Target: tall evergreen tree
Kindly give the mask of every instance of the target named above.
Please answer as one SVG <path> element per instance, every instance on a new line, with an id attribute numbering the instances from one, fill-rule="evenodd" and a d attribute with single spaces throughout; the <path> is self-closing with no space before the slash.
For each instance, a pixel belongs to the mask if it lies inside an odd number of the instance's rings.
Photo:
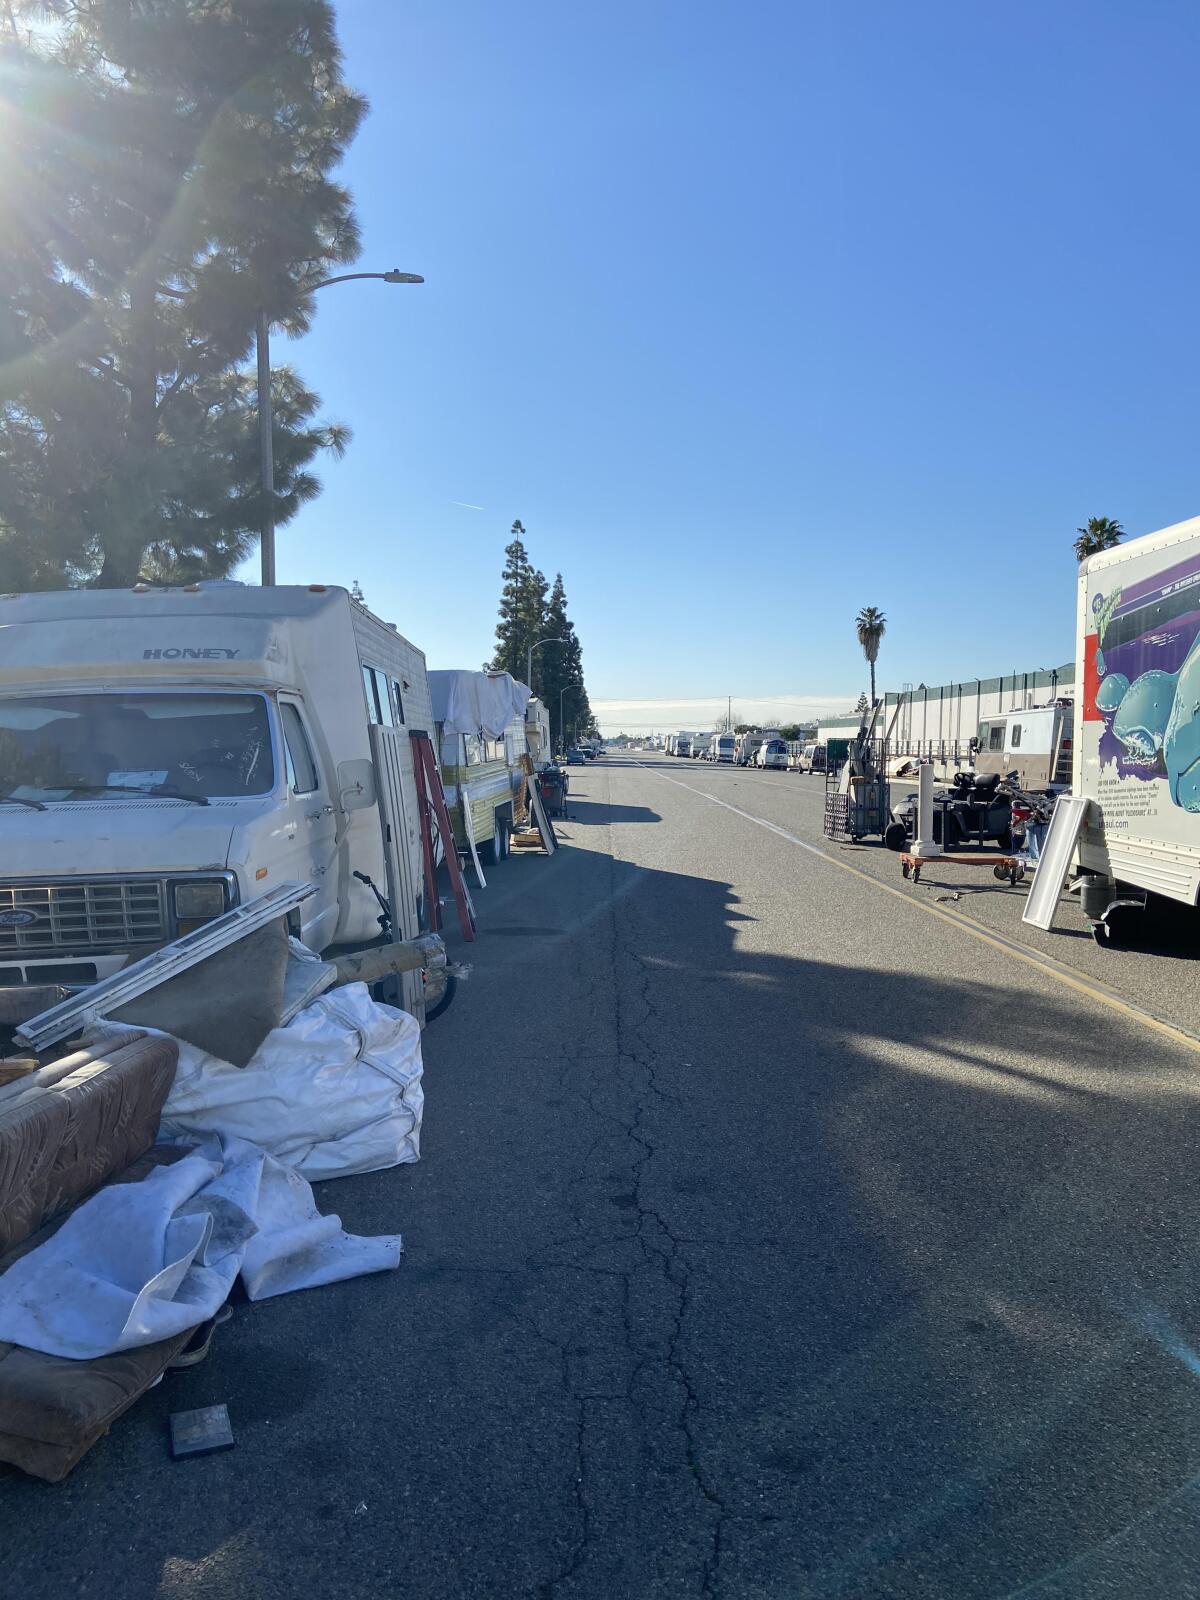
<path id="1" fill-rule="evenodd" d="M 512 525 L 510 543 L 506 546 L 499 616 L 496 631 L 496 647 L 490 669 L 507 671 L 519 681 L 525 682 L 529 650 L 551 631 L 546 625 L 546 580 L 543 574 L 532 566 L 524 541 L 525 530 L 518 518 Z M 534 652 L 534 675 L 537 676 L 539 651 Z"/>
<path id="2" fill-rule="evenodd" d="M 244 369 L 258 307 L 289 334 L 306 330 L 313 311 L 313 286 L 332 265 L 358 255 L 358 233 L 348 192 L 330 178 L 364 114 L 365 104 L 344 82 L 329 0 L 8 0 L 0 15 L 0 110 L 7 144 L 0 182 L 0 587 L 44 587 L 75 583 L 126 584 L 141 575 L 179 579 L 225 573 L 252 548 L 261 518 L 254 381 Z M 320 486 L 307 468 L 321 448 L 343 449 L 346 431 L 314 422 L 319 400 L 286 367 L 273 373 L 276 521 L 283 524 Z"/>
<path id="3" fill-rule="evenodd" d="M 546 646 L 547 655 L 543 667 L 543 697 L 549 712 L 553 742 L 556 746 L 565 743 L 565 730 L 578 727 L 580 732 L 591 732 L 593 718 L 584 683 L 580 642 L 568 613 L 562 574 L 557 572 L 548 600 L 545 633 L 563 640 L 562 645 Z"/>

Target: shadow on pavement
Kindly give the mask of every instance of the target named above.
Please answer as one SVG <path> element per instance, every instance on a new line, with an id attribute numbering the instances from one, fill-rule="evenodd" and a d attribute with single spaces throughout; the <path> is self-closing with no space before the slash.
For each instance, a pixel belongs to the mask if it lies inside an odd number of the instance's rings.
<path id="1" fill-rule="evenodd" d="M 1031 982 L 999 958 L 987 983 L 963 980 L 835 959 L 832 935 L 818 956 L 744 948 L 730 884 L 638 866 L 582 841 L 552 857 L 506 862 L 476 899 L 482 929 L 459 1001 L 426 1035 L 426 1124 L 421 1165 L 320 1186 L 317 1198 L 354 1232 L 405 1228 L 406 1260 L 398 1273 L 241 1308 L 203 1366 L 164 1382 L 57 1491 L 14 1477 L 3 1482 L 7 1574 L 28 1600 L 64 1593 L 82 1569 L 98 1592 L 128 1596 L 312 1592 L 563 1597 L 1000 1597 L 1067 1565 L 1080 1581 L 1055 1596 L 1134 1592 L 1090 1587 L 1088 1553 L 1166 1500 L 1200 1470 L 1200 1389 L 1181 1354 L 1200 1342 L 1195 1300 L 1197 1063 L 1159 1056 L 1154 1042 Z M 239 1448 L 185 1465 L 167 1461 L 163 1430 L 170 1410 L 227 1402 Z"/>

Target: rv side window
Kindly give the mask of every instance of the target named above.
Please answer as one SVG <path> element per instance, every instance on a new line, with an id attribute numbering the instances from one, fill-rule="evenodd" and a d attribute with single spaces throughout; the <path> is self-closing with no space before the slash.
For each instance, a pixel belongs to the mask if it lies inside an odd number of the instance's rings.
<path id="1" fill-rule="evenodd" d="M 297 794 L 311 793 L 319 787 L 319 779 L 316 766 L 298 710 L 293 704 L 285 702 L 281 706 L 284 734 L 288 783 L 292 791 Z"/>
<path id="2" fill-rule="evenodd" d="M 369 722 L 376 724 L 381 723 L 383 719 L 381 714 L 374 670 L 364 664 L 362 668 L 362 674 Z"/>
<path id="3" fill-rule="evenodd" d="M 467 733 L 464 737 L 466 760 L 466 765 L 482 765 L 485 759 L 483 739 L 479 736 Z"/>
<path id="4" fill-rule="evenodd" d="M 988 749 L 994 751 L 999 751 L 1003 749 L 1004 735 L 1004 724 L 999 724 L 991 727 L 989 735 Z"/>
<path id="5" fill-rule="evenodd" d="M 1011 744 L 1013 749 L 1020 749 L 1022 724 L 1014 724 L 1012 728 L 1011 737 Z"/>
<path id="6" fill-rule="evenodd" d="M 391 679 L 390 684 L 394 716 L 394 726 L 400 727 L 405 725 L 405 717 L 400 683 Z"/>

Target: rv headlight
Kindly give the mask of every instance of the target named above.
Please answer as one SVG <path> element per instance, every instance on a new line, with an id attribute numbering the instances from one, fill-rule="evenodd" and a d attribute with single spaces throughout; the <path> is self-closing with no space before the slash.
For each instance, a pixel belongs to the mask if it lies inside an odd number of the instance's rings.
<path id="1" fill-rule="evenodd" d="M 220 916 L 226 911 L 226 891 L 222 881 L 177 882 L 173 888 L 173 907 L 177 923 L 201 923 Z"/>

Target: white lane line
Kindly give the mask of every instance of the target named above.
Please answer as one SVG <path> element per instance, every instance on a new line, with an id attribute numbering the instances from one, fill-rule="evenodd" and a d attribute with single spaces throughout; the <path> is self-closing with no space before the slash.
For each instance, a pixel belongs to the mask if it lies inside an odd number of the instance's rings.
<path id="1" fill-rule="evenodd" d="M 1200 1054 L 1200 1038 L 1128 1001 L 1109 988 L 1028 945 L 1006 935 L 985 928 L 959 912 L 917 898 L 792 833 L 771 822 L 643 763 L 636 763 L 645 770 L 772 833 L 834 867 L 848 873 L 910 907 L 954 926 L 973 938 L 1031 966 L 1074 991 L 1134 1021 L 1194 1053 Z"/>

